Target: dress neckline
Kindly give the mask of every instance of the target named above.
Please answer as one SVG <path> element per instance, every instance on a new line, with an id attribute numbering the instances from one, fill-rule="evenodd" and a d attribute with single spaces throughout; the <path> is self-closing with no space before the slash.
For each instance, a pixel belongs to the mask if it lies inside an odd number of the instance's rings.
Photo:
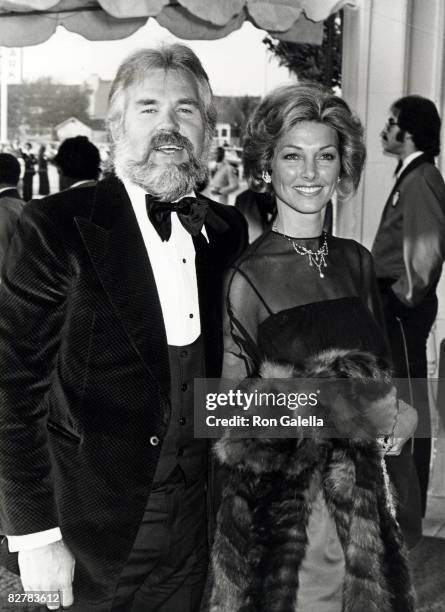
<path id="1" fill-rule="evenodd" d="M 258 328 L 260 328 L 270 319 L 288 315 L 293 311 L 305 311 L 316 308 L 323 308 L 329 301 L 329 309 L 332 305 L 335 307 L 334 303 L 349 302 L 357 303 L 358 302 L 363 303 L 359 295 L 346 295 L 340 297 L 326 298 L 319 300 L 304 303 L 284 308 L 275 312 L 271 310 L 268 306 L 266 308 L 269 313 L 265 319 L 258 324 Z"/>
<path id="2" fill-rule="evenodd" d="M 274 229 L 271 229 L 271 233 L 276 235 L 277 236 L 292 240 L 298 241 L 307 240 L 319 240 L 324 236 L 325 232 L 323 232 L 320 234 L 316 236 L 306 237 L 290 236 L 279 231 Z"/>

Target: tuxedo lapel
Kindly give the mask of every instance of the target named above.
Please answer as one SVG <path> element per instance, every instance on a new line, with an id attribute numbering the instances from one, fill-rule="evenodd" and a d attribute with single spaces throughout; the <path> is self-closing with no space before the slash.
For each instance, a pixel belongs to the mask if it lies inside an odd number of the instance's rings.
<path id="1" fill-rule="evenodd" d="M 204 225 L 208 239 L 208 242 L 202 233 L 193 238 L 196 253 L 195 258 L 200 313 L 201 331 L 203 336 L 207 370 L 207 375 L 211 376 L 219 374 L 219 359 L 222 354 L 221 336 L 222 320 L 222 295 L 221 291 L 223 262 L 225 249 L 225 232 L 230 229 L 228 223 L 209 207 Z"/>
<path id="2" fill-rule="evenodd" d="M 167 343 L 161 308 L 152 269 L 132 206 L 123 184 L 114 177 L 98 183 L 91 219 L 77 217 L 76 222 L 96 272 L 130 340 L 147 367 L 168 395 L 170 386 L 170 378 Z"/>
<path id="3" fill-rule="evenodd" d="M 422 154 L 415 158 L 402 172 L 398 177 L 389 195 L 386 203 L 385 208 L 390 205 L 392 199 L 399 187 L 401 183 L 406 176 L 412 172 L 422 164 L 426 162 L 431 162 L 431 160 L 426 154 Z"/>
<path id="4" fill-rule="evenodd" d="M 396 206 L 399 198 L 399 188 L 401 184 L 405 177 L 415 170 L 422 164 L 426 162 L 431 162 L 431 160 L 426 154 L 422 154 L 414 159 L 402 172 L 397 179 L 388 197 L 382 212 L 380 223 L 377 231 L 377 235 L 381 228 L 389 209 L 393 206 Z"/>
<path id="5" fill-rule="evenodd" d="M 213 255 L 214 256 L 212 247 L 201 233 L 197 236 L 193 237 L 193 241 L 195 249 L 195 262 L 197 281 L 202 333 L 206 333 L 208 325 L 208 316 L 209 312 L 208 308 L 210 285 L 211 280 L 216 272 L 216 268 Z"/>
<path id="6" fill-rule="evenodd" d="M 218 271 L 221 266 L 220 260 L 224 251 L 224 233 L 230 228 L 225 220 L 219 217 L 210 207 L 207 212 L 206 220 L 204 225 L 208 239 L 207 241 L 202 233 L 193 239 L 196 254 L 195 258 L 198 289 L 200 305 L 200 315 L 204 333 L 207 331 L 206 326 L 211 324 L 209 317 L 209 313 L 211 313 L 213 300 L 215 296 L 214 288 L 215 281 L 219 279 L 221 275 Z"/>

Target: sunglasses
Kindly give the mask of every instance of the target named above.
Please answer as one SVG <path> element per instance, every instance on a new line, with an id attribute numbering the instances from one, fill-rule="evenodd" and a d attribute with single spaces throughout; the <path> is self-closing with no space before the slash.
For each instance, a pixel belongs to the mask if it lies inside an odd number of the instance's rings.
<path id="1" fill-rule="evenodd" d="M 399 125 L 397 121 L 398 120 L 396 120 L 392 118 L 388 118 L 385 124 L 385 128 L 387 129 L 391 129 L 393 126 L 397 126 Z"/>

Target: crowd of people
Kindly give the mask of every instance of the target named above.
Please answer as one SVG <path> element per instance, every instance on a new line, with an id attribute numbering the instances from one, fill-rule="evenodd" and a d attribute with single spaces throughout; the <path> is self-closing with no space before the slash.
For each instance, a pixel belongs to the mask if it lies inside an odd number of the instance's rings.
<path id="1" fill-rule="evenodd" d="M 121 64 L 110 91 L 108 121 L 112 142 L 112 165 L 99 181 L 100 159 L 95 146 L 82 136 L 64 141 L 55 157 L 61 192 L 23 204 L 16 191 L 20 168 L 12 154 L 0 154 L 0 223 L 7 210 L 0 298 L 0 524 L 12 565 L 15 552 L 24 590 L 61 592 L 63 604 L 81 612 L 342 612 L 414 612 L 415 598 L 407 552 L 420 538 L 428 484 L 429 439 L 427 398 L 422 384 L 406 395 L 394 378 L 426 378 L 426 339 L 437 311 L 436 289 L 445 253 L 445 184 L 433 161 L 440 148 L 440 119 L 432 102 L 416 95 L 393 101 L 381 136 L 383 148 L 401 161 L 371 253 L 356 241 L 332 235 L 330 212 L 333 198 L 340 204 L 356 193 L 366 156 L 363 124 L 343 99 L 313 82 L 283 86 L 264 97 L 247 124 L 243 148 L 244 173 L 250 188 L 230 207 L 226 197 L 239 188 L 239 176 L 218 148 L 210 177 L 208 172 L 216 115 L 210 83 L 198 57 L 184 44 L 137 51 Z M 311 413 L 332 423 L 328 436 L 297 429 L 285 438 L 234 437 L 230 428 L 213 447 L 194 433 L 194 380 L 222 376 L 237 385 L 274 394 L 304 379 L 346 380 L 356 385 L 354 394 L 331 398 Z M 424 436 L 411 446 L 418 420 Z M 374 381 L 373 392 L 365 392 L 365 381 Z M 56 610 L 62 602 L 51 600 L 46 607 Z"/>
<path id="2" fill-rule="evenodd" d="M 14 156 L 19 162 L 20 173 L 19 182 L 24 201 L 28 201 L 32 198 L 34 193 L 44 196 L 48 195 L 50 191 L 48 176 L 48 160 L 51 160 L 54 154 L 53 147 L 49 148 L 46 144 L 41 144 L 37 146 L 30 142 L 22 144 L 17 140 L 9 144 L 3 144 L 1 148 L 1 153 L 7 153 Z M 36 174 L 39 181 L 33 181 Z"/>
<path id="3" fill-rule="evenodd" d="M 19 192 L 24 201 L 28 202 L 34 197 L 43 197 L 48 195 L 52 192 L 65 188 L 60 183 L 51 185 L 49 174 L 49 165 L 54 166 L 58 171 L 57 154 L 61 145 L 53 142 L 49 143 L 43 143 L 12 141 L 1 146 L 1 152 L 10 154 L 18 160 L 20 167 L 20 175 L 17 183 Z M 79 155 L 81 158 L 82 152 L 82 143 L 89 140 L 86 136 L 65 139 L 79 144 Z M 106 166 L 107 156 L 107 150 L 102 147 L 100 151 L 95 144 L 94 146 L 97 150 L 100 157 L 101 166 Z M 85 160 L 85 165 L 89 162 Z"/>
<path id="4" fill-rule="evenodd" d="M 2 263 L 14 231 L 18 217 L 25 203 L 29 201 L 34 197 L 39 198 L 50 194 L 50 188 L 48 174 L 48 160 L 45 155 L 46 145 L 41 145 L 39 151 L 39 186 L 38 193 L 34 194 L 33 183 L 35 171 L 35 158 L 32 152 L 32 143 L 27 143 L 27 154 L 19 149 L 18 155 L 8 151 L 0 153 L 0 195 L 2 202 L 0 209 L 0 267 Z M 58 189 L 62 190 L 73 187 L 93 186 L 101 174 L 101 160 L 98 148 L 84 136 L 77 136 L 63 141 L 51 159 L 58 172 Z"/>

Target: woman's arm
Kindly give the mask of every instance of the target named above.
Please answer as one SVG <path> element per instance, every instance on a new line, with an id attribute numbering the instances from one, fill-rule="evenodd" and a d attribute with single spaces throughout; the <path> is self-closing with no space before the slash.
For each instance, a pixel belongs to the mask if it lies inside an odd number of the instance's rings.
<path id="1" fill-rule="evenodd" d="M 230 269 L 225 280 L 224 301 L 223 311 L 224 315 L 223 327 L 224 337 L 224 353 L 222 377 L 239 383 L 244 378 L 255 374 L 259 365 L 259 358 L 257 346 L 258 308 L 259 300 L 257 294 L 254 290 L 248 277 L 239 267 Z"/>
<path id="2" fill-rule="evenodd" d="M 381 329 L 387 346 L 387 360 L 390 365 L 391 361 L 390 352 L 383 309 L 371 254 L 364 250 L 364 255 L 362 263 L 362 267 L 363 291 L 369 307 Z M 397 412 L 392 433 L 390 437 L 386 454 L 393 455 L 399 455 L 406 441 L 414 435 L 418 422 L 417 412 L 414 408 L 399 398 L 396 399 L 397 405 Z"/>

